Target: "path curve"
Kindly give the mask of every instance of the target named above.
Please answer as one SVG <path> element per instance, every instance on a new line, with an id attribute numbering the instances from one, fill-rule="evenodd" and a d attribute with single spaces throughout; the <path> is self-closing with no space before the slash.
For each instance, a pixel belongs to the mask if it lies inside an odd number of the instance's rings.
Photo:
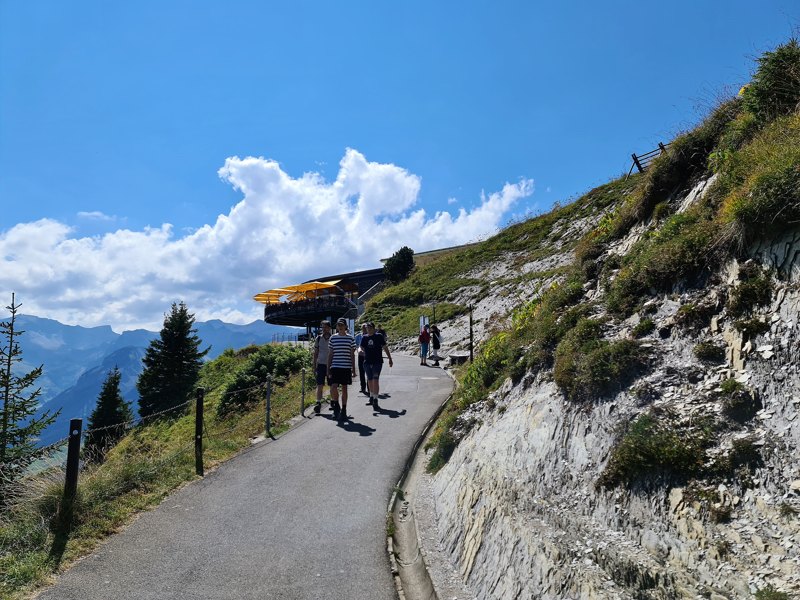
<path id="1" fill-rule="evenodd" d="M 452 380 L 438 368 L 422 367 L 414 357 L 395 355 L 394 369 L 384 364 L 381 390 L 391 396 L 382 400 L 379 413 L 365 405 L 365 396 L 355 392 L 348 407 L 353 419 L 348 425 L 338 425 L 327 410 L 274 440 L 259 444 L 226 463 L 205 478 L 178 491 L 68 571 L 37 597 L 43 600 L 105 600 L 109 598 L 134 598 L 138 600 L 201 599 L 259 599 L 394 600 L 397 596 L 386 552 L 385 521 L 387 504 L 404 465 L 425 424 L 452 391 Z"/>

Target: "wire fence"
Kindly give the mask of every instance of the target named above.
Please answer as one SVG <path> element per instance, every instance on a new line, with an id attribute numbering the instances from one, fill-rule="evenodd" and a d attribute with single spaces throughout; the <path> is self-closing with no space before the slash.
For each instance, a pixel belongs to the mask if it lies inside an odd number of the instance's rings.
<path id="1" fill-rule="evenodd" d="M 134 491 L 159 497 L 195 474 L 202 476 L 207 467 L 217 464 L 254 440 L 272 436 L 275 428 L 284 426 L 291 418 L 303 415 L 311 403 L 306 401 L 306 391 L 311 385 L 304 367 L 298 377 L 270 377 L 255 385 L 230 391 L 197 389 L 194 398 L 157 412 L 124 422 L 83 430 L 81 419 L 72 419 L 68 436 L 37 450 L 23 463 L 0 466 L 0 527 L 8 526 L 21 519 L 31 524 L 32 515 L 39 524 L 31 528 L 40 532 L 29 536 L 38 539 L 55 528 L 67 531 L 87 518 L 88 514 L 110 500 Z M 238 412 L 222 414 L 213 411 L 225 396 L 246 394 L 255 401 Z M 23 540 L 0 537 L 0 556 L 8 552 L 24 552 L 28 548 Z"/>

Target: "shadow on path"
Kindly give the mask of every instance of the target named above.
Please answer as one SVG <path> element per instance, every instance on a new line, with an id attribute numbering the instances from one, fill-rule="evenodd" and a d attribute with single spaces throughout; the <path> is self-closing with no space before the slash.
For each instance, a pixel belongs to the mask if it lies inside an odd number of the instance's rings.
<path id="1" fill-rule="evenodd" d="M 390 418 L 397 418 L 403 416 L 407 413 L 406 408 L 400 411 L 384 408 L 380 406 L 372 412 L 374 416 L 387 416 Z"/>

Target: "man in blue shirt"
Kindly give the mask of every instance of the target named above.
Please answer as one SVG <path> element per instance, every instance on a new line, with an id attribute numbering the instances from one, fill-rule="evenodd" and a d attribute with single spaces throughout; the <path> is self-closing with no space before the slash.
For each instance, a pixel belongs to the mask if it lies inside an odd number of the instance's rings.
<path id="1" fill-rule="evenodd" d="M 380 373 L 382 369 L 383 359 L 382 355 L 385 352 L 388 359 L 390 368 L 394 365 L 384 336 L 376 331 L 374 323 L 370 322 L 367 325 L 367 335 L 362 337 L 361 344 L 365 356 L 364 365 L 368 381 L 370 396 L 370 403 L 378 410 L 379 382 Z"/>

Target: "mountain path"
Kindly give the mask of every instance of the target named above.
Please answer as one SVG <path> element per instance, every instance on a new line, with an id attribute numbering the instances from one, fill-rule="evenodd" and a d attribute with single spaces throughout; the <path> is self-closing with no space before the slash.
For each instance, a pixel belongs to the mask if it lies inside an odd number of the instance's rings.
<path id="1" fill-rule="evenodd" d="M 308 409 L 309 418 L 277 439 L 254 445 L 207 476 L 173 494 L 60 576 L 54 584 L 36 596 L 41 600 L 98 600 L 110 598 L 161 599 L 264 599 L 388 600 L 397 598 L 386 551 L 386 511 L 390 495 L 424 426 L 452 391 L 452 380 L 439 368 L 420 366 L 417 358 L 395 354 L 394 369 L 384 363 L 380 390 L 390 396 L 381 400 L 379 412 L 365 405 L 366 397 L 358 392 L 358 383 L 352 387 L 347 411 L 354 418 L 344 426 L 337 423 L 326 405 L 317 417 Z"/>

